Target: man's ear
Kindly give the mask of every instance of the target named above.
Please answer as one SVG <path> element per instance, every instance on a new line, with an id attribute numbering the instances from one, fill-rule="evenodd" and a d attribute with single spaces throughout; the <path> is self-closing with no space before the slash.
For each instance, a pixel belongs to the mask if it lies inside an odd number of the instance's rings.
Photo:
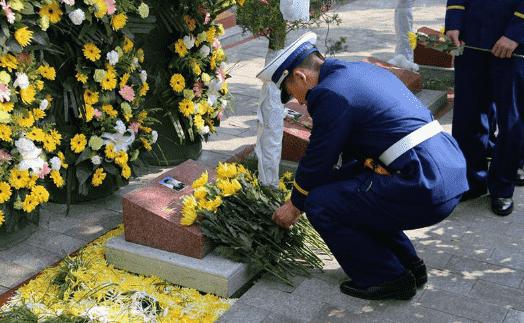
<path id="1" fill-rule="evenodd" d="M 296 81 L 301 81 L 305 83 L 307 79 L 307 74 L 304 72 L 305 71 L 299 68 L 297 68 L 293 70 L 293 76 L 296 77 Z"/>

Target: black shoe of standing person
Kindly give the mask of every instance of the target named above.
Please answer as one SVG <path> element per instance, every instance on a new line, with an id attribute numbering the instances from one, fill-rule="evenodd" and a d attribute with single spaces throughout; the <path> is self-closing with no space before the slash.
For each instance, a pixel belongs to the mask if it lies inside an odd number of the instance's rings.
<path id="1" fill-rule="evenodd" d="M 520 168 L 519 168 L 517 172 L 516 181 L 516 185 L 519 186 L 524 186 L 524 169 Z"/>
<path id="2" fill-rule="evenodd" d="M 371 300 L 378 300 L 391 298 L 401 300 L 408 300 L 416 295 L 416 287 L 415 278 L 409 270 L 406 270 L 402 276 L 392 281 L 374 286 L 366 287 L 359 287 L 351 280 L 346 281 L 341 283 L 340 288 L 341 292 L 350 296 Z"/>
<path id="3" fill-rule="evenodd" d="M 406 265 L 405 268 L 409 270 L 411 272 L 415 279 L 416 287 L 419 288 L 423 286 L 428 280 L 427 269 L 422 259 L 418 258 L 420 259 L 414 262 L 409 265 Z"/>
<path id="4" fill-rule="evenodd" d="M 506 216 L 512 213 L 513 209 L 514 209 L 513 200 L 512 198 L 491 197 L 491 205 L 492 211 L 496 214 L 500 216 Z"/>

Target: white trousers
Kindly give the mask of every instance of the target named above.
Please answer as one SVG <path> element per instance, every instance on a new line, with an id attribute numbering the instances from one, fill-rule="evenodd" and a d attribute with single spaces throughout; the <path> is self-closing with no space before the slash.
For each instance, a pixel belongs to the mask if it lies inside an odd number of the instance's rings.
<path id="1" fill-rule="evenodd" d="M 401 54 L 405 56 L 408 60 L 413 61 L 413 51 L 410 45 L 409 39 L 407 33 L 408 31 L 412 31 L 413 25 L 413 15 L 412 8 L 415 0 L 399 0 L 397 6 L 395 10 L 395 14 L 394 18 L 395 24 L 396 37 L 397 41 L 395 52 L 396 55 Z"/>
<path id="2" fill-rule="evenodd" d="M 279 166 L 281 158 L 284 121 L 284 106 L 280 100 L 280 91 L 273 82 L 264 82 L 260 94 L 260 99 L 257 114 L 259 122 L 258 125 L 257 142 L 255 148 L 255 152 L 258 159 L 258 169 L 259 173 L 258 178 L 259 182 L 263 185 L 278 188 L 279 174 Z M 265 61 L 265 66 L 274 59 L 280 51 L 275 51 L 269 48 Z"/>

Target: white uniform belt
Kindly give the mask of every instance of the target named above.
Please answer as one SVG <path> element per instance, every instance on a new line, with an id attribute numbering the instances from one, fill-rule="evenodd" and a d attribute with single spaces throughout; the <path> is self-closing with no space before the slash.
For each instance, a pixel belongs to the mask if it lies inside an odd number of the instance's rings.
<path id="1" fill-rule="evenodd" d="M 435 120 L 427 124 L 412 132 L 401 139 L 391 146 L 385 151 L 380 155 L 379 160 L 386 166 L 387 166 L 404 153 L 414 147 L 444 130 L 443 129 L 437 120 Z"/>

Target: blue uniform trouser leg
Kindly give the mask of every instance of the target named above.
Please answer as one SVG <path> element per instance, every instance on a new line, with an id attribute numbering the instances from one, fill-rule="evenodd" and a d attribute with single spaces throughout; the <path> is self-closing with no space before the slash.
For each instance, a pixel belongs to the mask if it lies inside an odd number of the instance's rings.
<path id="1" fill-rule="evenodd" d="M 363 287 L 372 286 L 391 281 L 401 276 L 405 271 L 407 266 L 418 259 L 416 252 L 411 242 L 402 230 L 411 229 L 427 226 L 443 220 L 455 207 L 460 197 L 453 200 L 437 206 L 419 205 L 403 205 L 382 200 L 377 195 L 371 191 L 363 193 L 358 189 L 363 186 L 359 179 L 331 183 L 320 186 L 310 191 L 305 204 L 305 209 L 308 219 L 324 240 L 343 269 L 357 285 Z"/>
<path id="2" fill-rule="evenodd" d="M 489 139 L 491 132 L 489 113 L 493 103 L 491 92 L 491 79 L 489 75 L 488 63 L 489 57 L 484 53 L 465 49 L 463 55 L 455 57 L 455 94 L 453 114 L 452 135 L 456 140 L 466 159 L 467 165 L 467 174 L 470 190 L 485 188 L 487 184 L 487 178 L 488 164 L 486 159 L 488 151 Z"/>
<path id="3" fill-rule="evenodd" d="M 498 127 L 498 133 L 493 152 L 491 164 L 488 173 L 487 183 L 491 196 L 500 197 L 512 197 L 516 181 L 517 170 L 520 164 L 524 142 L 524 59 L 516 57 L 500 59 L 491 54 L 489 65 L 493 88 L 493 96 L 496 108 L 496 116 Z"/>

